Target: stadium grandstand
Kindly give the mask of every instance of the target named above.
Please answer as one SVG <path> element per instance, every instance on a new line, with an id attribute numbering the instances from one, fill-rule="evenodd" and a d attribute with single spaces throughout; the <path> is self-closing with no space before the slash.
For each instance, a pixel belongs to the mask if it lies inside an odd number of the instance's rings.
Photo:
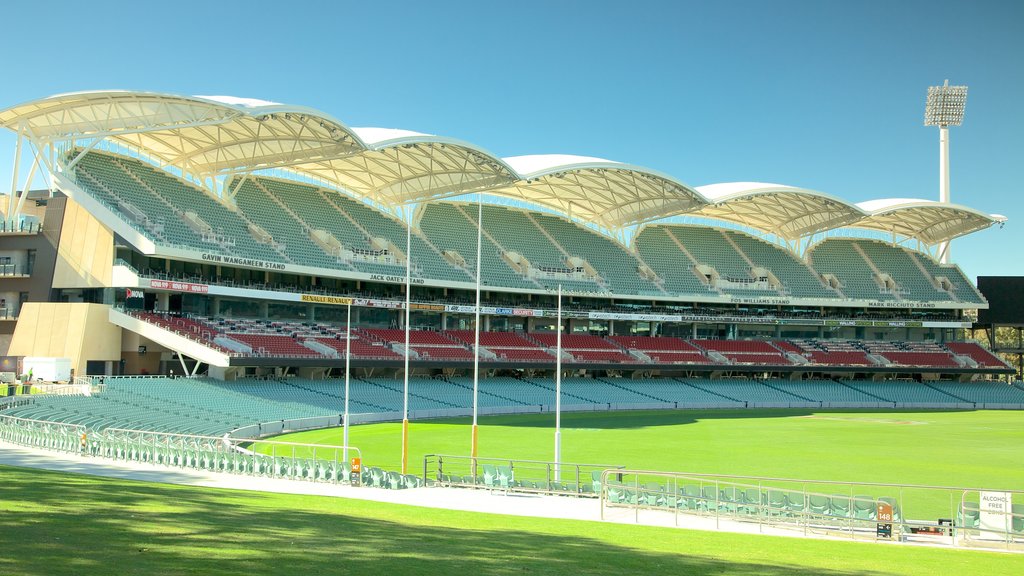
<path id="1" fill-rule="evenodd" d="M 125 377 L 87 405 L 72 407 L 67 399 L 28 401 L 10 412 L 113 427 L 131 421 L 164 429 L 170 413 L 189 431 L 222 432 L 255 420 L 337 415 L 338 395 L 317 383 L 341 375 L 348 360 L 358 381 L 352 397 L 363 412 L 393 413 L 406 361 L 417 388 L 414 409 L 465 414 L 475 355 L 475 316 L 480 311 L 479 361 L 484 403 L 498 411 L 549 405 L 553 372 L 560 363 L 568 377 L 565 393 L 581 406 L 669 406 L 1021 404 L 1021 389 L 992 383 L 1013 368 L 966 336 L 975 312 L 988 302 L 958 266 L 937 261 L 938 245 L 1006 221 L 1003 217 L 956 204 L 888 198 L 856 203 L 814 190 L 764 183 L 726 183 L 692 187 L 669 175 L 614 161 L 560 154 L 500 158 L 469 142 L 401 130 L 351 127 L 316 109 L 238 98 L 112 91 L 58 95 L 0 110 L 0 125 L 16 133 L 18 158 L 32 157 L 28 184 L 36 171 L 46 176 L 50 188 L 12 193 L 3 207 L 0 346 L 13 372 L 24 357 L 69 358 L 77 376 Z M 156 393 L 135 376 L 204 376 Z"/>

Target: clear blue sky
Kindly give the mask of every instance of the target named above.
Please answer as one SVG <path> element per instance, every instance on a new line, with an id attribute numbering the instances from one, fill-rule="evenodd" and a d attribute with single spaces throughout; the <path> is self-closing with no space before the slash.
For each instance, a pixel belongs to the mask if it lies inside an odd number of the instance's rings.
<path id="1" fill-rule="evenodd" d="M 502 156 L 541 153 L 564 153 L 596 156 L 658 169 L 694 186 L 725 181 L 765 181 L 817 189 L 853 201 L 885 197 L 938 198 L 937 129 L 922 126 L 926 87 L 946 80 L 971 86 L 964 125 L 951 131 L 952 200 L 984 211 L 1006 214 L 1010 223 L 956 241 L 953 256 L 969 275 L 1024 275 L 1024 201 L 1020 200 L 1024 151 L 1024 1 L 839 1 L 605 2 L 592 1 L 490 2 L 207 2 L 26 2 L 5 6 L 0 92 L 0 108 L 61 92 L 103 89 L 127 89 L 250 97 L 319 108 L 349 125 L 401 128 L 464 139 Z M 0 186 L 8 191 L 14 137 L 0 134 Z"/>

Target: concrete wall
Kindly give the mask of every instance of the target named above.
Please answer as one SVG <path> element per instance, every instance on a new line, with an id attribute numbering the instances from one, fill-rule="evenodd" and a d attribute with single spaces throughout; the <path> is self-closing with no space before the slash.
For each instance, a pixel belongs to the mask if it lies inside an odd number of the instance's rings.
<path id="1" fill-rule="evenodd" d="M 76 303 L 26 303 L 23 307 L 8 351 L 9 355 L 22 356 L 69 357 L 76 375 L 86 375 L 86 361 L 120 361 L 122 329 L 108 321 L 108 306 L 98 304 Z"/>
<path id="2" fill-rule="evenodd" d="M 54 269 L 53 288 L 100 288 L 110 286 L 112 277 L 113 251 L 113 233 L 75 201 L 68 200 L 64 212 L 62 229 L 59 240 L 56 263 Z"/>

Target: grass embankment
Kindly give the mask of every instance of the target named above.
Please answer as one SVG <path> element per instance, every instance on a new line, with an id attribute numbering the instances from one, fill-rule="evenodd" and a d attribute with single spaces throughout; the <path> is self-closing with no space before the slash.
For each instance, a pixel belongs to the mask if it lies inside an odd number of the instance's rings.
<path id="1" fill-rule="evenodd" d="M 417 574 L 737 574 L 747 575 L 1016 574 L 1024 573 L 1024 557 L 1006 554 L 743 535 L 575 521 L 562 521 L 449 511 L 351 500 L 188 487 L 128 481 L 0 466 L 0 573 L 10 576 L 34 575 L 61 576 L 216 574 L 339 574 L 352 573 Z"/>

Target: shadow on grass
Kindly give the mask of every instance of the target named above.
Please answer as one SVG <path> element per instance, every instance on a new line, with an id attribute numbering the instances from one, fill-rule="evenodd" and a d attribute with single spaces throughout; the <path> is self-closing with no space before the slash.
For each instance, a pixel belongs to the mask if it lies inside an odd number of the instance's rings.
<path id="1" fill-rule="evenodd" d="M 7 574 L 146 574 L 304 574 L 378 573 L 395 574 L 633 574 L 849 575 L 861 572 L 761 563 L 738 563 L 716 558 L 636 549 L 630 541 L 616 544 L 585 536 L 537 533 L 507 529 L 466 529 L 451 521 L 466 517 L 409 508 L 414 525 L 348 513 L 345 506 L 364 507 L 368 505 L 346 501 L 150 484 L 0 466 L 0 544 L 7 553 L 0 560 L 0 572 Z"/>
<path id="2" fill-rule="evenodd" d="M 677 426 L 712 420 L 745 420 L 786 418 L 835 413 L 850 414 L 876 414 L 887 417 L 897 414 L 926 414 L 960 412 L 969 412 L 974 410 L 946 409 L 877 409 L 810 408 L 698 409 L 687 408 L 681 409 L 628 411 L 562 411 L 562 427 L 572 429 L 635 429 L 662 426 Z M 480 426 L 490 425 L 506 427 L 553 428 L 555 419 L 554 413 L 484 416 L 480 417 Z M 412 421 L 418 428 L 433 425 L 470 424 L 470 418 L 459 418 Z"/>

